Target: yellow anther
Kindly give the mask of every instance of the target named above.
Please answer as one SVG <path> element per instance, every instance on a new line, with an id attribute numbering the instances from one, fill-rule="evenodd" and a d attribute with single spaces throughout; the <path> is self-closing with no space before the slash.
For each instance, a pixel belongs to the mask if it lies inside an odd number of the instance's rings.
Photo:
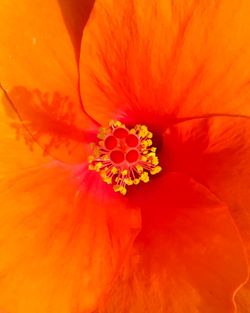
<path id="1" fill-rule="evenodd" d="M 143 167 L 140 165 L 136 165 L 136 168 L 139 174 L 143 172 Z"/>
<path id="2" fill-rule="evenodd" d="M 101 167 L 102 167 L 102 163 L 101 162 L 97 162 L 94 167 L 94 170 L 98 172 L 99 172 Z"/>
<path id="3" fill-rule="evenodd" d="M 111 122 L 110 120 L 109 126 L 119 127 L 124 126 L 121 122 L 116 120 L 112 120 Z"/>
<path id="4" fill-rule="evenodd" d="M 146 156 L 141 156 L 141 161 L 146 162 L 148 161 L 146 160 L 148 160 Z"/>
<path id="5" fill-rule="evenodd" d="M 157 149 L 154 147 L 153 147 L 149 149 L 153 152 L 156 152 Z"/>
<path id="6" fill-rule="evenodd" d="M 113 189 L 115 192 L 120 192 L 120 190 L 122 186 L 120 185 L 115 185 L 114 184 Z"/>
<path id="7" fill-rule="evenodd" d="M 147 172 L 143 172 L 140 177 L 141 181 L 143 181 L 145 183 L 149 182 L 149 176 Z"/>
<path id="8" fill-rule="evenodd" d="M 146 142 L 148 147 L 152 145 L 153 143 L 151 139 L 148 139 Z"/>
<path id="9" fill-rule="evenodd" d="M 118 173 L 118 169 L 116 167 L 112 167 L 111 172 L 113 174 L 117 174 Z"/>
<path id="10" fill-rule="evenodd" d="M 155 152 L 151 152 L 146 155 L 150 158 L 154 158 L 156 156 Z"/>
<path id="11" fill-rule="evenodd" d="M 158 165 L 159 164 L 159 160 L 158 157 L 154 156 L 156 157 L 153 157 L 151 163 L 154 165 Z"/>
<path id="12" fill-rule="evenodd" d="M 123 186 L 120 190 L 120 192 L 122 195 L 126 195 L 127 191 L 128 190 L 124 187 Z"/>
<path id="13" fill-rule="evenodd" d="M 114 184 L 113 189 L 115 192 L 119 192 L 123 195 L 125 195 L 127 192 L 126 188 L 120 185 L 115 185 Z"/>
<path id="14" fill-rule="evenodd" d="M 109 156 L 108 155 L 104 155 L 103 154 L 102 159 L 105 161 L 109 160 Z"/>
<path id="15" fill-rule="evenodd" d="M 147 136 L 149 132 L 147 127 L 143 125 L 141 125 L 139 132 L 139 136 L 143 138 L 147 137 Z"/>
<path id="16" fill-rule="evenodd" d="M 111 184 L 112 182 L 112 178 L 107 176 L 105 177 L 103 177 L 103 181 L 107 183 L 107 184 Z"/>
<path id="17" fill-rule="evenodd" d="M 152 169 L 150 171 L 151 174 L 154 175 L 160 172 L 162 169 L 160 166 L 157 166 Z"/>
<path id="18" fill-rule="evenodd" d="M 125 184 L 129 186 L 133 185 L 133 180 L 130 178 L 125 178 L 124 180 Z"/>
<path id="19" fill-rule="evenodd" d="M 154 137 L 153 136 L 152 132 L 148 132 L 148 133 L 147 137 L 150 138 Z"/>
<path id="20" fill-rule="evenodd" d="M 126 176 L 128 173 L 128 171 L 129 170 L 125 169 L 121 172 L 122 176 Z"/>
<path id="21" fill-rule="evenodd" d="M 138 185 L 140 181 L 140 180 L 141 179 L 137 178 L 133 180 L 133 183 L 136 185 Z"/>

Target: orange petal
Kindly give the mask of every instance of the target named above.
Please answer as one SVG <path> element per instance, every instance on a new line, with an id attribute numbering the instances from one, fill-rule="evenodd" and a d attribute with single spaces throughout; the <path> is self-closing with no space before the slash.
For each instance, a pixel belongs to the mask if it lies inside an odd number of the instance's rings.
<path id="1" fill-rule="evenodd" d="M 250 283 L 248 280 L 248 283 L 242 287 L 239 291 L 236 296 L 237 312 L 238 313 L 249 313 L 250 311 Z"/>
<path id="2" fill-rule="evenodd" d="M 151 66 L 153 66 L 155 60 L 151 59 L 152 55 L 159 57 L 155 53 L 158 48 L 159 34 L 154 37 L 154 29 L 158 30 L 162 27 L 162 23 L 165 25 L 169 23 L 169 16 L 170 11 L 168 3 L 161 1 L 161 5 L 154 6 L 153 2 L 145 3 L 142 1 L 114 1 L 96 0 L 95 4 L 88 22 L 84 30 L 82 41 L 80 64 L 80 81 L 82 98 L 87 112 L 102 124 L 106 124 L 111 119 L 126 120 L 126 122 L 131 124 L 148 122 L 155 120 L 151 117 L 163 118 L 161 109 L 160 108 L 161 104 L 158 105 L 158 95 L 155 91 L 159 86 L 159 82 L 157 78 L 151 76 Z M 153 38 L 154 47 L 149 40 L 149 36 Z M 160 13 L 160 21 L 158 15 L 154 12 Z"/>
<path id="3" fill-rule="evenodd" d="M 185 312 L 224 313 L 234 312 L 233 297 L 236 288 L 246 279 L 247 271 L 245 258 L 239 236 L 228 210 L 220 201 L 205 188 L 182 174 L 174 174 L 164 175 L 152 184 L 145 185 L 145 189 L 134 195 L 136 200 L 142 205 L 142 230 L 135 243 L 134 253 L 126 265 L 125 269 L 113 291 L 107 308 L 99 311 L 111 313 L 117 312 L 121 313 L 162 312 L 181 313 Z"/>
<path id="4" fill-rule="evenodd" d="M 9 95 L 5 94 L 3 101 L 8 113 L 11 106 L 15 108 L 22 122 L 29 130 L 35 140 L 55 157 L 62 160 L 75 162 L 83 159 L 85 153 L 72 153 L 73 148 L 78 145 L 84 129 L 88 128 L 90 131 L 94 127 L 92 121 L 83 113 L 78 93 L 78 81 L 77 66 L 73 47 L 58 2 L 54 0 L 50 1 L 40 1 L 25 0 L 17 3 L 6 1 L 0 3 L 0 20 L 1 26 L 0 43 L 1 47 L 0 56 L 1 75 L 0 80 L 1 85 Z M 80 151 L 85 151 L 83 146 Z"/>
<path id="5" fill-rule="evenodd" d="M 9 175 L 13 175 L 13 173 L 18 173 L 23 170 L 32 168 L 40 165 L 51 160 L 49 156 L 45 157 L 41 149 L 38 145 L 34 144 L 33 143 L 32 147 L 27 145 L 27 142 L 25 142 L 18 137 L 16 133 L 10 125 L 14 126 L 11 122 L 6 113 L 4 108 L 0 103 L 0 162 L 0 179 L 5 179 Z M 31 138 L 29 137 L 27 131 L 26 133 L 22 132 L 31 143 Z M 0 96 L 1 98 L 1 91 Z"/>
<path id="6" fill-rule="evenodd" d="M 31 151 L 24 142 L 17 139 L 14 132 L 9 126 L 3 111 L 3 107 L 0 107 L 0 170 L 1 209 L 0 215 L 0 310 L 18 313 L 70 312 L 95 306 L 98 299 L 104 296 L 108 289 L 106 285 L 112 281 L 135 236 L 140 225 L 139 210 L 128 208 L 113 192 L 110 196 L 101 191 L 105 186 L 97 184 L 91 187 L 92 177 L 84 179 L 82 170 L 77 170 L 77 175 L 72 176 L 68 169 L 58 163 L 51 163 L 51 158 L 42 156 L 41 149 L 34 144 Z M 95 187 L 100 190 L 98 196 Z"/>
<path id="7" fill-rule="evenodd" d="M 17 175 L 1 183 L 0 240 L 0 310 L 18 313 L 38 313 L 53 312 L 68 313 L 72 312 L 79 313 L 91 312 L 109 289 L 112 282 L 124 260 L 140 226 L 139 211 L 128 206 L 126 199 L 102 189 L 103 183 L 87 173 L 83 167 L 78 167 L 73 171 L 61 164 L 54 162 L 28 171 L 24 174 Z M 100 187 L 98 181 L 102 184 Z"/>
<path id="8" fill-rule="evenodd" d="M 80 66 L 81 82 L 81 91 L 86 110 L 101 123 L 105 123 L 112 118 L 121 119 L 126 119 L 134 123 L 139 121 L 164 126 L 170 117 L 183 117 L 210 114 L 250 114 L 249 104 L 250 96 L 249 89 L 250 69 L 250 47 L 246 44 L 250 35 L 250 26 L 249 21 L 250 5 L 248 0 L 239 1 L 235 0 L 230 1 L 222 0 L 210 3 L 199 1 L 167 1 L 163 0 L 147 2 L 139 1 L 116 1 L 96 0 L 89 22 L 84 30 L 82 45 Z"/>

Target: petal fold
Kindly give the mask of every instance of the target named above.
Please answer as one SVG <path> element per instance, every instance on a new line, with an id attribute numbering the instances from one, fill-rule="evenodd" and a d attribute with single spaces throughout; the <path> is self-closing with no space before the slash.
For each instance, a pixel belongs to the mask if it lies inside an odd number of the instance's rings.
<path id="1" fill-rule="evenodd" d="M 81 44 L 82 32 L 87 21 L 93 6 L 95 0 L 58 0 L 64 19 L 66 25 L 72 41 L 74 48 L 77 61 L 79 61 L 80 48 Z"/>
<path id="2" fill-rule="evenodd" d="M 165 145 L 166 157 L 164 162 L 170 171 L 175 170 L 184 172 L 192 177 L 206 186 L 222 200 L 226 203 L 241 234 L 248 257 L 248 262 L 250 262 L 250 216 L 249 212 L 250 200 L 249 192 L 250 184 L 250 119 L 244 118 L 217 117 L 217 118 L 200 119 L 183 122 L 168 130 L 165 137 Z M 245 286 L 239 291 L 235 301 L 239 304 L 239 312 L 246 312 L 246 301 L 249 297 L 249 287 Z"/>

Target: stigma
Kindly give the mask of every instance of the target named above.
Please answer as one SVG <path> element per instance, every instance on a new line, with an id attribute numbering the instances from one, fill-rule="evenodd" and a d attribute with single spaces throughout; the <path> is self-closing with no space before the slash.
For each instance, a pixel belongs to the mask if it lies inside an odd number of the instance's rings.
<path id="1" fill-rule="evenodd" d="M 153 135 L 145 125 L 135 125 L 135 127 L 128 129 L 125 125 L 118 121 L 111 121 L 108 128 L 101 128 L 98 136 L 99 140 L 98 144 L 92 144 L 93 153 L 89 158 L 89 170 L 98 172 L 104 182 L 113 186 L 114 191 L 126 195 L 128 186 L 137 185 L 141 182 L 146 183 L 150 182 L 150 175 L 154 175 L 160 172 L 162 169 L 159 165 L 159 160 L 156 154 L 156 148 L 152 146 L 153 144 L 152 140 Z"/>

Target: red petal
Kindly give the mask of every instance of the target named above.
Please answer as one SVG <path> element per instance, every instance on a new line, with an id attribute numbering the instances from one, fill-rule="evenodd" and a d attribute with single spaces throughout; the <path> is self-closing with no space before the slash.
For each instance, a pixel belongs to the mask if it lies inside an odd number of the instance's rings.
<path id="1" fill-rule="evenodd" d="M 203 119 L 182 123 L 173 128 L 166 136 L 165 145 L 168 155 L 165 161 L 170 170 L 179 170 L 187 173 L 210 188 L 221 199 L 226 202 L 237 225 L 243 239 L 248 256 L 250 262 L 250 218 L 249 213 L 250 197 L 249 193 L 250 185 L 250 120 L 242 118 L 225 118 L 217 118 Z M 239 313 L 244 312 L 243 308 L 246 304 L 249 297 L 249 288 L 246 287 L 240 292 L 236 299 L 240 309 Z"/>
<path id="2" fill-rule="evenodd" d="M 248 233 L 250 222 L 248 215 L 248 207 L 250 203 L 249 189 L 250 187 L 250 119 L 221 117 L 221 118 L 200 119 L 181 123 L 170 129 L 165 138 L 165 159 L 167 170 L 176 170 L 184 172 L 190 175 L 195 179 L 205 185 L 221 199 L 227 203 L 238 225 L 241 229 L 245 228 L 245 233 Z"/>
<path id="3" fill-rule="evenodd" d="M 213 195 L 201 185 L 181 174 L 171 174 L 160 178 L 153 183 L 146 185 L 144 189 L 134 195 L 142 207 L 142 230 L 135 243 L 134 253 L 127 264 L 123 274 L 114 289 L 106 311 L 112 313 L 117 312 L 121 313 L 160 312 L 183 313 L 183 312 L 226 313 L 234 311 L 233 298 L 235 290 L 247 277 L 247 268 L 241 241 L 227 208 Z"/>

